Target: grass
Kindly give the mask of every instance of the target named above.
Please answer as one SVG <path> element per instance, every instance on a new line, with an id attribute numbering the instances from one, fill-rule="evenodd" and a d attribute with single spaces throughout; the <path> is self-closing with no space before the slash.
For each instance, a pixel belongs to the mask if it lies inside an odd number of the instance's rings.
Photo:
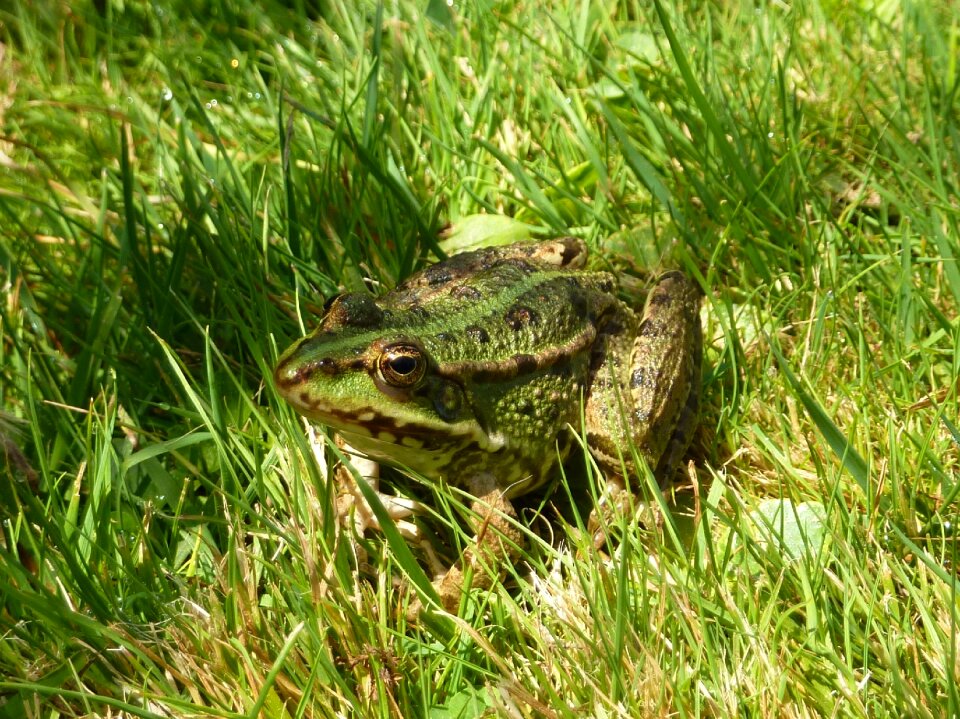
<path id="1" fill-rule="evenodd" d="M 0 11 L 0 249 L 3 341 L 0 345 L 0 713 L 6 716 L 543 716 L 959 716 L 957 540 L 960 343 L 959 13 L 947 2 L 650 3 L 553 1 L 549 3 L 306 3 L 27 3 L 17 0 Z M 527 511 L 528 555 L 502 587 L 471 594 L 459 617 L 409 626 L 395 582 L 420 571 L 397 533 L 357 535 L 335 519 L 339 489 L 314 457 L 333 450 L 309 434 L 267 381 L 278 352 L 317 321 L 324 299 L 342 289 L 386 290 L 437 252 L 441 229 L 467 227 L 474 213 L 511 215 L 538 234 L 576 233 L 595 245 L 628 247 L 640 262 L 684 267 L 706 290 L 704 408 L 689 476 L 662 501 L 648 491 L 648 520 L 621 525 L 611 557 L 601 556 L 565 523 Z M 573 465 L 552 498 L 562 505 L 592 473 Z M 459 498 L 426 491 L 445 535 L 443 507 Z"/>

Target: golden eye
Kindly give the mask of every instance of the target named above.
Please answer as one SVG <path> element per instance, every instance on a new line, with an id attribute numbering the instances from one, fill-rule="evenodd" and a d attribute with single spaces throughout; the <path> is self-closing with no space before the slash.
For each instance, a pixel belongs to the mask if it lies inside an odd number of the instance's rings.
<path id="1" fill-rule="evenodd" d="M 406 388 L 416 385 L 424 376 L 426 369 L 426 360 L 421 349 L 415 345 L 405 344 L 399 344 L 385 348 L 378 358 L 378 369 L 383 380 L 392 386 Z"/>

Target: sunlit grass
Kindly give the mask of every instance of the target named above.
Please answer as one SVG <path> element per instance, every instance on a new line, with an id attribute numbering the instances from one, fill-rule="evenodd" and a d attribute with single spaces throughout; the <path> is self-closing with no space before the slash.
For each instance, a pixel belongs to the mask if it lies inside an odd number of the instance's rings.
<path id="1" fill-rule="evenodd" d="M 21 3 L 0 10 L 0 243 L 3 339 L 0 354 L 0 706 L 8 716 L 480 716 L 484 710 L 507 716 L 950 716 L 959 713 L 957 562 L 960 235 L 956 41 L 960 16 L 950 3 L 653 4 L 636 2 L 475 5 L 334 2 L 269 4 Z M 325 300 L 342 289 L 384 291 L 441 251 L 441 231 L 477 213 L 510 215 L 541 237 L 570 232 L 650 267 L 680 265 L 703 285 L 706 346 L 702 418 L 687 475 L 661 502 L 639 481 L 644 510 L 600 553 L 578 528 L 576 512 L 597 488 L 581 460 L 558 474 L 553 494 L 524 504 L 527 550 L 494 590 L 471 592 L 458 619 L 436 617 L 412 626 L 403 615 L 421 570 L 398 533 L 356 535 L 349 519 L 337 520 L 343 489 L 316 459 L 334 452 L 283 404 L 268 381 L 278 352 L 315 323 Z M 463 501 L 393 475 L 396 487 L 438 507 L 424 527 L 449 542 L 465 542 L 468 531 L 447 521 Z"/>

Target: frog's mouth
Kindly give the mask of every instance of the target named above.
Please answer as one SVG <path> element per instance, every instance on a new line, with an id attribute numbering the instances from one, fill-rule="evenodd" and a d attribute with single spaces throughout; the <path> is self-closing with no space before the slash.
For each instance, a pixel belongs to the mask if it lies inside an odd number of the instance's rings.
<path id="1" fill-rule="evenodd" d="M 438 418 L 426 416 L 418 416 L 409 420 L 384 414 L 369 406 L 342 406 L 334 407 L 312 399 L 304 393 L 302 397 L 294 393 L 287 394 L 280 390 L 286 399 L 301 415 L 335 430 L 354 446 L 382 458 L 396 456 L 401 450 L 405 452 L 447 452 L 453 448 L 471 446 L 481 451 L 494 452 L 504 448 L 504 439 L 499 433 L 489 434 L 475 420 L 463 420 L 451 423 Z"/>
<path id="2" fill-rule="evenodd" d="M 408 421 L 387 415 L 379 414 L 370 409 L 353 412 L 341 413 L 334 411 L 326 413 L 317 419 L 342 433 L 370 438 L 386 444 L 398 444 L 415 449 L 434 449 L 438 446 L 461 443 L 466 440 L 473 443 L 483 451 L 498 451 L 503 445 L 503 439 L 498 435 L 488 434 L 476 421 L 466 420 L 450 423 L 434 418 L 418 418 L 414 421 Z"/>

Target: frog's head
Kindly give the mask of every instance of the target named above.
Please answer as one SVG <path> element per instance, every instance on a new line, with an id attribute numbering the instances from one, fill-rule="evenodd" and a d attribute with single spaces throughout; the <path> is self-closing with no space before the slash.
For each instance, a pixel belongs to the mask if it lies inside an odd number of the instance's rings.
<path id="1" fill-rule="evenodd" d="M 499 440 L 486 434 L 474 413 L 462 386 L 451 377 L 441 375 L 438 364 L 423 344 L 395 324 L 390 311 L 385 311 L 366 294 L 345 294 L 333 300 L 319 328 L 290 347 L 280 358 L 273 377 L 278 391 L 298 412 L 311 419 L 338 430 L 351 445 L 377 458 L 397 461 L 430 477 L 449 460 L 449 453 L 469 444 L 487 451 L 497 450 Z"/>

